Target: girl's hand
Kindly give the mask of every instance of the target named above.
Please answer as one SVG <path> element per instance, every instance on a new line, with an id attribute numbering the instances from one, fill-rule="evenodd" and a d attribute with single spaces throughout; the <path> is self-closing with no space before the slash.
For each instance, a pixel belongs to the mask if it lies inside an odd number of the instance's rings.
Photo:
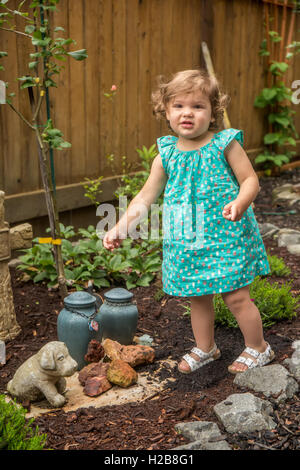
<path id="1" fill-rule="evenodd" d="M 242 218 L 244 211 L 244 210 L 236 199 L 224 206 L 222 214 L 225 219 L 233 221 L 238 221 Z"/>
<path id="2" fill-rule="evenodd" d="M 107 232 L 103 240 L 103 246 L 107 249 L 112 251 L 120 246 L 124 238 L 121 238 L 118 230 L 115 226 L 114 228 Z"/>

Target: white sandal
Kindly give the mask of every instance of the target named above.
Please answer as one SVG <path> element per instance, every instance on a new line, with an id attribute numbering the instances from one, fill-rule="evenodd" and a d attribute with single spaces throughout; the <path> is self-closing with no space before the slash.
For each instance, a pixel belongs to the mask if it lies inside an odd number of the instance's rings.
<path id="1" fill-rule="evenodd" d="M 243 370 L 239 370 L 232 368 L 232 365 L 228 367 L 228 371 L 233 374 L 237 374 L 245 371 L 249 369 L 257 367 L 261 367 L 271 362 L 275 357 L 275 353 L 267 342 L 267 349 L 262 353 L 256 350 L 249 347 L 247 347 L 242 351 L 252 356 L 254 360 L 250 358 L 245 358 L 244 356 L 240 356 L 233 362 L 238 362 L 246 365 L 247 369 Z"/>
<path id="2" fill-rule="evenodd" d="M 221 356 L 221 352 L 220 352 L 215 344 L 212 350 L 207 353 L 196 347 L 192 348 L 191 353 L 192 353 L 196 354 L 199 358 L 199 360 L 195 360 L 193 357 L 188 354 L 187 354 L 181 359 L 186 361 L 190 368 L 190 370 L 184 370 L 179 368 L 179 365 L 178 368 L 179 372 L 183 373 L 184 374 L 188 374 L 195 371 L 196 370 L 212 361 L 216 360 L 217 359 Z"/>

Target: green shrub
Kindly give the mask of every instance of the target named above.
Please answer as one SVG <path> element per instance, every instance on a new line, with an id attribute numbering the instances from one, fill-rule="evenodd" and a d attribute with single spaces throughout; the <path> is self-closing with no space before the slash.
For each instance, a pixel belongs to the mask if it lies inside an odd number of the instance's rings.
<path id="1" fill-rule="evenodd" d="M 280 277 L 285 277 L 291 274 L 291 270 L 286 265 L 283 259 L 276 256 L 277 255 L 272 255 L 268 254 L 268 261 L 270 266 L 271 274 L 270 272 L 271 277 L 272 275 Z"/>
<path id="2" fill-rule="evenodd" d="M 33 418 L 27 421 L 25 417 L 26 413 L 25 409 L 14 401 L 6 402 L 4 395 L 0 395 L 0 449 L 11 450 L 43 450 L 47 438 L 47 434 L 40 434 L 38 426 L 34 429 L 32 428 Z"/>
<path id="3" fill-rule="evenodd" d="M 271 284 L 265 279 L 261 279 L 258 275 L 250 286 L 250 294 L 251 298 L 255 303 L 261 315 L 263 325 L 264 329 L 270 327 L 276 323 L 285 320 L 289 320 L 296 317 L 297 315 L 296 309 L 300 306 L 300 296 L 293 297 L 290 291 L 291 287 L 291 282 L 280 286 L 276 283 Z M 215 312 L 215 324 L 225 326 L 231 328 L 238 328 L 238 324 L 233 315 L 223 301 L 221 294 L 216 294 L 213 299 Z M 190 307 L 186 305 L 184 315 L 190 315 Z"/>

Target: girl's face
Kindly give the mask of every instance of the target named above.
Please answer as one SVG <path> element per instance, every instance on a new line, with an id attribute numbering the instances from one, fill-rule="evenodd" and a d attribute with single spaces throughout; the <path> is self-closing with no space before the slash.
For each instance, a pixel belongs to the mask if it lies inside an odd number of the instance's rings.
<path id="1" fill-rule="evenodd" d="M 212 111 L 209 98 L 201 92 L 195 92 L 186 94 L 178 95 L 169 102 L 166 112 L 166 116 L 172 129 L 181 139 L 194 140 L 206 134 L 210 125 L 213 120 L 211 115 Z"/>

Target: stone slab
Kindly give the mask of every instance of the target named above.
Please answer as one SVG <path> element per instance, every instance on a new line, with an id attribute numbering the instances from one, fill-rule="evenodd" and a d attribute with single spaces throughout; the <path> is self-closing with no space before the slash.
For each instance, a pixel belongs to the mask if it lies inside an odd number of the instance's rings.
<path id="1" fill-rule="evenodd" d="M 66 377 L 67 387 L 65 394 L 67 398 L 67 403 L 61 408 L 49 408 L 49 404 L 46 400 L 38 403 L 31 403 L 30 412 L 26 414 L 26 418 L 35 418 L 39 415 L 56 411 L 60 409 L 66 412 L 74 411 L 80 408 L 86 408 L 91 407 L 100 408 L 105 406 L 122 405 L 131 402 L 137 402 L 142 401 L 163 390 L 165 386 L 165 381 L 161 381 L 155 376 L 158 371 L 154 374 L 145 372 L 141 373 L 137 369 L 138 375 L 138 383 L 128 388 L 122 388 L 115 385 L 110 389 L 104 393 L 96 397 L 89 397 L 83 393 L 83 386 L 79 383 L 77 371 L 72 377 Z M 172 366 L 176 366 L 176 362 L 171 360 L 165 360 L 160 363 L 167 363 Z"/>

